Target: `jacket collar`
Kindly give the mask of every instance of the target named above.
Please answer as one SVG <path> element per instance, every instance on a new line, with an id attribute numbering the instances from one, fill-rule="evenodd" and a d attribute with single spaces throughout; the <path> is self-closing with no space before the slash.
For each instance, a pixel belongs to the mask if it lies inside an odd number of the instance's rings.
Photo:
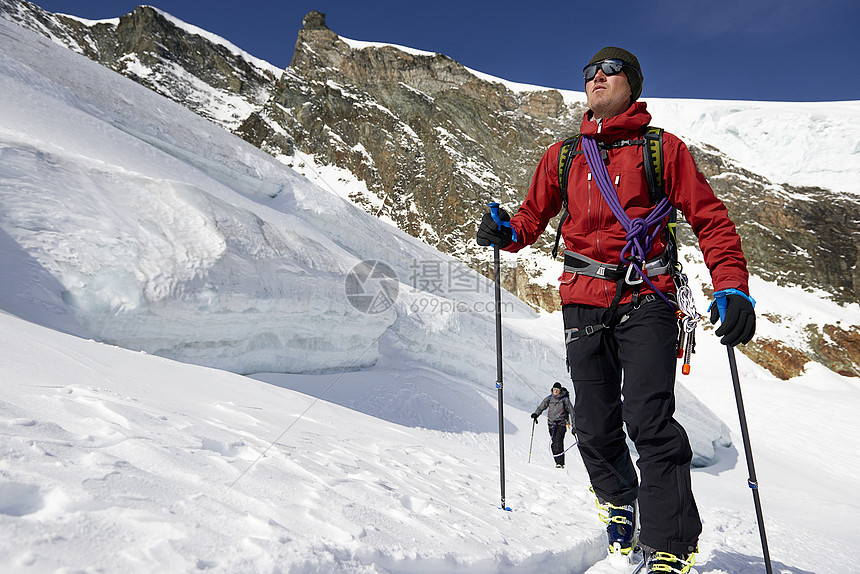
<path id="1" fill-rule="evenodd" d="M 653 118 L 647 111 L 646 102 L 636 101 L 624 112 L 616 116 L 599 120 L 594 119 L 590 109 L 583 118 L 581 126 L 581 133 L 603 142 L 611 142 L 621 139 L 636 139 Z"/>

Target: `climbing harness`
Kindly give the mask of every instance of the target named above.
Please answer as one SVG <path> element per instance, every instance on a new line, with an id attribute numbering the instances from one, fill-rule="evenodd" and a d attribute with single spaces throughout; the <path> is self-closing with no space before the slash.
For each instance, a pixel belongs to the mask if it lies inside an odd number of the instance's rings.
<path id="1" fill-rule="evenodd" d="M 601 150 L 595 140 L 588 136 L 577 136 L 588 166 L 602 196 L 625 231 L 627 244 L 622 249 L 618 265 L 606 264 L 571 251 L 565 250 L 565 271 L 616 281 L 616 294 L 600 323 L 582 328 L 572 328 L 565 331 L 566 343 L 622 323 L 629 317 L 629 312 L 618 317 L 618 305 L 625 291 L 630 287 L 634 287 L 633 309 L 652 299 L 659 298 L 672 308 L 678 319 L 679 334 L 676 343 L 677 357 L 684 357 L 683 374 L 690 373 L 690 355 L 695 351 L 695 329 L 701 317 L 696 311 L 691 289 L 678 261 L 674 227 L 670 228 L 666 249 L 656 258 L 645 260 L 658 236 L 664 229 L 664 222 L 674 223 L 675 210 L 664 191 L 662 181 L 662 130 L 653 127 L 645 133 L 653 136 L 640 140 L 616 142 L 608 148 L 643 143 L 649 194 L 656 204 L 646 217 L 631 219 L 622 206 L 603 159 L 606 152 Z M 648 277 L 670 273 L 676 288 L 677 295 L 673 298 L 661 292 Z M 570 167 L 571 148 L 563 149 L 564 160 L 560 159 L 560 182 L 566 182 Z M 646 283 L 655 293 L 639 298 L 638 285 Z M 565 212 L 562 218 L 562 224 L 567 215 L 566 193 L 564 193 Z"/>

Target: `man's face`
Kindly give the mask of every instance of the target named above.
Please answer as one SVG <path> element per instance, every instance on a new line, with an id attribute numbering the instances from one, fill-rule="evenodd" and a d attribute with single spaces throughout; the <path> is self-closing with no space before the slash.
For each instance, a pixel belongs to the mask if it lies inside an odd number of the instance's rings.
<path id="1" fill-rule="evenodd" d="M 557 395 L 556 396 L 562 391 L 559 388 L 553 388 L 552 391 L 553 395 Z"/>
<path id="2" fill-rule="evenodd" d="M 625 111 L 630 105 L 632 94 L 625 71 L 613 75 L 607 76 L 602 70 L 598 70 L 594 78 L 586 83 L 585 88 L 588 106 L 592 111 L 595 119 L 613 117 Z"/>

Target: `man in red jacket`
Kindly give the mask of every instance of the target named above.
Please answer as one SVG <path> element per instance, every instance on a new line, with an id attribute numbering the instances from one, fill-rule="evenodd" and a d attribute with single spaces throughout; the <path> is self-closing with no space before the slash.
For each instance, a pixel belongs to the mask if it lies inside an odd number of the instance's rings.
<path id="1" fill-rule="evenodd" d="M 560 227 L 565 246 L 565 268 L 560 285 L 568 363 L 574 387 L 574 411 L 581 454 L 607 525 L 610 550 L 628 554 L 637 544 L 635 527 L 639 513 L 639 545 L 643 548 L 650 571 L 689 572 L 702 526 L 691 489 L 690 468 L 692 452 L 686 432 L 673 417 L 678 322 L 671 306 L 676 288 L 666 257 L 670 249 L 663 234 L 647 232 L 648 241 L 630 229 L 631 220 L 640 225 L 655 208 L 645 176 L 642 145 L 630 145 L 630 140 L 641 140 L 651 118 L 644 102 L 639 102 L 643 78 L 637 57 L 622 48 L 606 47 L 597 53 L 583 70 L 588 111 L 582 121 L 580 149 L 596 142 L 598 169 L 611 182 L 612 196 L 603 193 L 589 164 L 588 151 L 575 150 L 567 176 L 568 216 Z M 748 273 L 740 239 L 726 209 L 697 168 L 685 144 L 672 134 L 663 132 L 663 183 L 668 202 L 683 213 L 698 238 L 717 295 L 726 297 L 725 315 L 716 333 L 724 345 L 749 342 L 755 332 L 755 316 L 748 286 Z M 549 147 L 538 165 L 524 201 L 512 219 L 501 209 L 499 225 L 489 213 L 484 215 L 477 233 L 478 243 L 514 252 L 534 242 L 563 207 L 559 177 L 561 141 Z M 640 484 L 626 443 L 623 422 L 639 453 Z M 609 203 L 616 193 L 619 215 Z M 655 224 L 658 230 L 667 222 L 664 217 Z"/>

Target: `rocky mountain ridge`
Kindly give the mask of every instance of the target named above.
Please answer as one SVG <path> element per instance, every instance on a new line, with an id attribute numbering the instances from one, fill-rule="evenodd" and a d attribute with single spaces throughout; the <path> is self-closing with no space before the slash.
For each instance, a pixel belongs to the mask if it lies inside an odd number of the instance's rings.
<path id="1" fill-rule="evenodd" d="M 474 244 L 475 220 L 490 199 L 514 210 L 521 200 L 538 159 L 549 144 L 577 132 L 585 107 L 567 102 L 557 90 L 514 92 L 501 83 L 486 81 L 444 55 L 402 50 L 392 46 L 352 45 L 327 28 L 324 15 L 313 11 L 304 18 L 290 66 L 280 73 L 223 44 L 193 32 L 169 16 L 151 7 L 139 7 L 115 21 L 93 23 L 49 13 L 23 0 L 0 0 L 0 14 L 124 75 L 185 106 L 301 171 L 310 157 L 318 165 L 335 165 L 363 183 L 364 189 L 351 195 L 352 201 L 488 275 L 487 253 Z M 724 153 L 705 144 L 690 146 L 699 166 L 738 223 L 751 271 L 762 278 L 822 291 L 841 304 L 857 303 L 860 283 L 860 204 L 831 190 L 782 186 L 741 168 Z M 842 374 L 860 376 L 860 328 L 856 325 L 830 325 L 823 329 L 810 325 L 805 344 L 792 346 L 759 336 L 742 351 L 784 379 L 797 374 L 807 361 L 817 361 Z M 540 277 L 540 269 L 549 268 L 550 232 L 537 244 L 506 264 L 505 287 L 533 305 L 550 311 L 559 308 L 555 282 Z M 694 244 L 691 232 L 681 226 L 682 243 Z M 765 319 L 780 324 L 788 319 L 773 316 Z"/>

